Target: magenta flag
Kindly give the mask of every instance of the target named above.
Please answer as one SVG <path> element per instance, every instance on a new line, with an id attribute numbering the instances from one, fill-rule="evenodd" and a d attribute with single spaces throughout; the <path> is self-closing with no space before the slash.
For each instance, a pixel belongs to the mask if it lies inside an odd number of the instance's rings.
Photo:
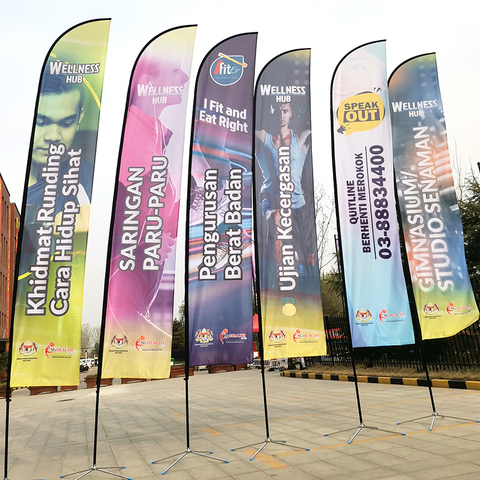
<path id="1" fill-rule="evenodd" d="M 167 31 L 152 40 L 143 50 L 137 60 L 131 78 L 117 178 L 110 242 L 108 289 L 105 319 L 105 332 L 102 377 L 167 378 L 170 374 L 175 258 L 186 111 L 186 101 L 196 27 L 188 26 Z"/>

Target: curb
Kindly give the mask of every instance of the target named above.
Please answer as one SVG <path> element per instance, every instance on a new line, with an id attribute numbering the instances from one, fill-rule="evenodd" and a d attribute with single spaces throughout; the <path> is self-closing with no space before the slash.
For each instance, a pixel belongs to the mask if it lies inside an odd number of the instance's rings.
<path id="1" fill-rule="evenodd" d="M 428 386 L 427 380 L 423 378 L 382 377 L 374 376 L 357 376 L 357 381 L 365 383 L 374 383 L 400 385 L 420 386 L 424 387 Z M 323 374 L 318 373 L 296 372 L 284 371 L 279 374 L 282 376 L 296 378 L 302 378 L 324 380 L 345 381 L 354 382 L 355 380 L 353 375 Z M 449 380 L 441 379 L 432 379 L 431 381 L 432 387 L 443 388 L 454 388 L 461 389 L 480 390 L 480 381 Z"/>

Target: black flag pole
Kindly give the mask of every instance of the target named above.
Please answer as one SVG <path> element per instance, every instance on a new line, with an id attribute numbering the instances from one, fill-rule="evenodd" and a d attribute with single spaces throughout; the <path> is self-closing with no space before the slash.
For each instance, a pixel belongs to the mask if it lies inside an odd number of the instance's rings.
<path id="1" fill-rule="evenodd" d="M 50 60 L 58 55 L 58 51 L 62 51 L 65 47 L 61 46 L 62 42 L 73 43 L 73 51 L 77 54 L 81 51 L 81 47 L 85 46 L 81 38 L 86 33 L 80 34 L 82 27 L 97 22 L 102 22 L 107 21 L 108 25 L 107 29 L 103 31 L 102 35 L 106 35 L 104 38 L 104 44 L 94 56 L 99 55 L 95 62 L 99 61 L 98 66 L 103 65 L 106 53 L 106 46 L 108 41 L 109 19 L 105 17 L 76 24 L 64 32 L 55 40 L 45 58 L 42 68 L 42 73 L 39 80 L 32 131 L 27 164 L 23 194 L 22 206 L 20 218 L 20 224 L 17 242 L 18 248 L 16 253 L 13 288 L 11 300 L 11 313 L 9 331 L 8 356 L 7 376 L 6 405 L 5 440 L 4 465 L 4 479 L 8 480 L 9 435 L 10 423 L 10 410 L 12 383 L 12 363 L 14 348 L 14 329 L 16 305 L 19 305 L 18 317 L 16 321 L 21 331 L 22 318 L 20 306 L 25 302 L 21 298 L 17 299 L 17 294 L 22 288 L 18 287 L 19 281 L 26 281 L 27 276 L 20 273 L 21 269 L 25 269 L 22 260 L 26 261 L 24 255 L 28 255 L 28 250 L 32 247 L 27 247 L 26 252 L 21 250 L 25 248 L 24 241 L 24 234 L 26 227 L 26 218 L 35 218 L 35 223 L 46 225 L 50 223 L 43 223 L 46 219 L 39 222 L 34 213 L 34 207 L 37 202 L 31 197 L 29 197 L 29 181 L 32 176 L 38 176 L 37 181 L 40 176 L 39 172 L 35 172 L 36 166 L 34 163 L 41 163 L 33 159 L 33 154 L 36 144 L 37 114 L 39 114 L 39 108 L 47 108 L 47 104 L 41 99 L 46 97 L 65 98 L 59 96 L 65 94 L 69 94 L 68 86 L 60 75 L 47 68 L 47 65 Z M 60 152 L 62 147 L 70 146 L 73 139 L 73 136 L 68 143 L 60 134 L 58 139 L 52 140 L 52 138 L 44 133 L 38 135 L 47 146 L 41 149 L 50 151 L 51 146 L 60 147 L 58 151 L 59 155 L 57 161 L 64 152 Z M 81 119 L 83 116 L 83 105 L 84 100 L 83 95 L 79 90 L 76 90 L 80 95 L 73 98 L 80 98 L 79 108 L 82 113 L 78 115 L 76 114 L 69 118 L 75 119 L 76 124 L 72 125 L 78 130 Z M 56 192 L 57 206 L 59 206 L 61 201 L 66 202 L 68 194 Z M 85 184 L 79 184 L 85 194 L 85 188 L 88 188 L 88 182 L 93 181 L 93 170 L 91 175 L 86 174 Z M 100 91 L 95 93 L 92 89 L 92 95 L 100 94 L 103 87 L 103 72 L 102 75 Z M 96 139 L 92 141 L 93 153 L 93 161 L 95 157 Z M 70 33 L 76 30 L 80 28 L 74 37 L 67 38 Z M 100 41 L 102 37 L 98 36 L 96 45 L 100 47 Z M 65 51 L 63 54 L 68 56 L 73 52 Z M 57 65 L 62 65 L 63 59 L 61 62 L 57 57 Z M 82 79 L 82 83 L 87 83 L 87 77 Z M 57 184 L 54 183 L 49 186 L 57 188 Z M 45 316 L 45 313 L 39 314 L 37 318 Z M 64 105 L 63 100 L 59 100 L 58 104 Z M 25 235 L 25 239 L 30 236 L 27 231 Z M 29 239 L 28 245 L 35 240 Z M 36 313 L 29 318 L 35 319 Z M 93 130 L 98 130 L 98 122 L 97 125 Z M 93 117 L 89 121 L 94 124 Z M 40 185 L 40 182 L 36 181 L 36 185 Z M 70 295 L 74 295 L 74 292 L 70 291 Z M 12 384 L 19 384 L 15 380 Z M 75 315 L 71 320 L 76 320 Z M 80 339 L 78 339 L 78 345 L 80 345 Z M 77 41 L 72 40 L 77 37 Z M 51 111 L 56 111 L 54 107 Z M 47 186 L 42 187 L 46 190 Z M 60 129 L 64 128 L 60 125 Z M 61 214 L 57 210 L 56 213 Z M 53 221 L 51 224 L 53 229 Z M 69 62 L 64 62 L 65 65 Z M 48 248 L 50 251 L 50 244 Z M 78 41 L 77 45 L 74 44 Z M 53 254 L 54 248 L 51 253 Z"/>
<path id="2" fill-rule="evenodd" d="M 190 446 L 190 426 L 189 403 L 189 380 L 190 360 L 189 341 L 190 343 L 189 328 L 189 305 L 188 301 L 189 261 L 189 239 L 190 217 L 187 213 L 186 218 L 185 253 L 185 305 L 184 309 L 185 321 L 185 385 L 185 435 L 186 447 L 184 451 L 153 461 L 152 464 L 156 464 L 174 457 L 180 456 L 161 473 L 165 474 L 188 454 L 192 454 L 227 463 L 230 461 L 213 456 L 213 451 L 195 451 Z M 190 212 L 190 195 L 187 193 L 187 211 Z M 193 143 L 193 132 L 194 124 L 192 124 L 191 142 L 190 150 L 192 153 Z M 191 179 L 189 175 L 187 192 L 192 188 Z"/>
<path id="3" fill-rule="evenodd" d="M 406 101 L 403 95 L 407 96 L 409 101 L 420 95 L 418 98 L 435 98 L 435 107 L 438 111 L 439 117 L 436 117 L 437 113 L 432 109 L 427 116 L 424 116 L 426 125 L 425 129 L 431 132 L 432 138 L 428 135 L 428 142 L 433 145 L 442 143 L 446 149 L 444 157 L 447 163 L 447 170 L 450 170 L 449 166 L 450 162 L 448 154 L 448 147 L 444 120 L 444 115 L 436 70 L 436 61 L 434 52 L 413 57 L 400 64 L 392 73 L 389 78 L 388 83 L 392 105 L 392 130 L 394 149 L 394 159 L 396 159 L 394 173 L 397 171 L 403 175 L 404 171 L 408 171 L 407 164 L 411 157 L 408 149 L 410 144 L 407 138 L 403 136 L 404 132 L 416 130 L 417 126 L 421 124 L 418 119 L 414 119 L 409 115 L 400 120 L 397 112 L 393 107 L 397 100 Z M 432 414 L 407 421 L 413 421 L 428 418 L 432 419 L 430 427 L 430 431 L 433 429 L 436 418 L 446 418 L 446 415 L 441 415 L 437 412 L 433 395 L 432 386 L 428 370 L 425 352 L 425 343 L 423 339 L 422 326 L 420 322 L 420 317 L 417 305 L 413 283 L 414 277 L 414 272 L 410 270 L 409 260 L 413 262 L 413 256 L 409 259 L 406 252 L 408 239 L 406 234 L 407 229 L 402 221 L 402 216 L 405 212 L 400 209 L 400 196 L 404 179 L 395 178 L 395 185 L 398 186 L 394 189 L 397 205 L 397 217 L 401 232 L 401 246 L 404 259 L 403 265 L 409 299 L 409 302 L 416 340 L 416 343 L 419 359 L 423 366 L 425 372 L 432 410 Z M 437 208 L 430 211 L 425 207 L 424 202 L 429 201 L 424 199 L 419 201 L 416 212 L 421 220 L 421 224 L 429 225 L 431 220 L 436 219 L 433 217 L 427 218 L 435 213 L 439 215 L 437 220 L 441 220 L 443 227 L 448 220 L 452 220 L 452 225 L 455 225 L 455 236 L 458 237 L 458 230 L 461 229 L 461 217 L 459 216 L 454 221 L 454 217 L 449 217 L 441 218 L 446 213 L 439 213 L 449 211 L 458 213 L 458 208 L 454 191 L 453 176 L 451 184 L 447 182 L 441 182 L 438 185 L 438 180 L 434 174 L 436 188 L 442 196 L 447 189 L 452 188 L 453 194 L 447 203 L 450 204 L 448 209 L 444 209 L 439 203 Z M 416 62 L 414 68 L 412 62 L 422 61 L 422 68 L 430 68 L 431 74 L 429 77 L 432 80 L 426 82 L 417 77 Z M 420 153 L 417 152 L 413 154 L 418 156 L 415 169 L 424 168 L 424 163 L 420 161 Z M 413 253 L 417 250 L 424 252 L 430 248 L 425 247 L 419 248 L 418 245 L 413 247 Z M 445 165 L 442 168 L 442 177 L 448 177 Z M 409 203 L 406 199 L 407 195 L 405 190 L 402 195 L 403 203 Z M 413 136 L 411 144 L 419 145 L 416 140 L 417 136 L 415 134 L 415 141 Z M 474 421 L 459 417 L 451 417 L 459 420 Z M 451 284 L 452 290 L 457 287 L 452 279 Z M 420 179 L 413 185 L 420 188 Z M 408 222 L 412 221 L 409 218 L 403 218 Z M 396 84 L 397 78 L 401 78 L 400 82 Z M 460 239 L 460 244 L 458 248 L 463 248 Z M 434 127 L 437 122 L 440 127 Z M 414 82 L 410 81 L 410 77 L 415 80 Z M 440 128 L 439 133 L 435 128 Z M 415 73 L 411 75 L 410 70 Z M 460 272 L 460 265 L 457 270 Z M 468 278 L 468 271 L 465 276 Z M 428 148 L 433 150 L 433 146 Z M 450 275 L 454 275 L 453 270 Z M 407 213 L 410 212 L 407 207 Z M 434 235 L 429 236 L 432 239 Z M 406 423 L 406 421 L 397 423 Z M 443 251 L 448 251 L 450 247 L 449 248 Z M 418 274 L 419 277 L 424 275 Z M 433 253 L 433 245 L 431 249 Z M 395 78 L 394 82 L 391 81 Z"/>
<path id="4" fill-rule="evenodd" d="M 336 243 L 339 271 L 343 287 L 342 303 L 348 322 L 348 330 L 347 334 L 354 381 L 359 423 L 358 427 L 351 427 L 333 432 L 329 434 L 323 434 L 326 436 L 337 434 L 356 429 L 355 433 L 348 442 L 350 445 L 363 429 L 370 429 L 377 430 L 398 435 L 405 435 L 404 433 L 381 429 L 377 427 L 365 425 L 363 419 L 360 396 L 358 384 L 358 378 L 356 370 L 355 355 L 351 335 L 346 296 L 346 287 L 343 272 L 343 258 L 342 253 L 340 228 L 338 228 L 338 241 Z M 337 225 L 339 225 L 337 198 L 335 194 Z M 334 166 L 334 179 L 336 179 L 335 174 L 335 163 Z M 334 180 L 335 192 L 336 190 L 336 180 Z M 332 151 L 332 158 L 334 158 L 334 154 Z M 333 136 L 332 138 L 332 147 L 333 145 Z"/>
<path id="5" fill-rule="evenodd" d="M 106 313 L 109 271 L 109 254 L 107 257 L 107 262 L 105 280 L 105 290 L 102 320 L 99 343 L 99 353 L 96 384 L 96 401 L 95 406 L 94 429 L 93 454 L 92 463 L 91 467 L 87 469 L 60 476 L 60 478 L 65 478 L 71 476 L 81 474 L 74 480 L 79 480 L 84 477 L 95 471 L 117 477 L 132 480 L 131 477 L 124 476 L 110 471 L 111 468 L 125 469 L 125 466 L 116 466 L 100 468 L 97 464 L 98 432 L 99 422 L 100 393 L 102 372 L 105 335 L 105 319 Z M 109 253 L 111 250 L 111 240 L 110 238 L 109 247 Z M 112 216 L 112 228 L 113 226 L 113 214 Z M 115 207 L 115 200 L 113 206 Z"/>
<path id="6" fill-rule="evenodd" d="M 354 357 L 354 351 L 351 332 L 347 298 L 346 295 L 346 283 L 344 273 L 344 263 L 342 237 L 340 225 L 339 203 L 338 194 L 336 160 L 335 151 L 334 124 L 335 126 L 334 117 L 335 118 L 333 97 L 335 77 L 338 70 L 343 61 L 351 52 L 349 52 L 340 61 L 334 71 L 332 76 L 330 94 L 331 139 L 332 165 L 334 184 L 335 207 L 336 215 L 338 238 L 338 251 L 339 267 L 343 288 L 343 302 L 348 322 L 348 335 L 350 352 L 355 388 L 359 421 L 358 427 L 352 427 L 324 435 L 326 436 L 351 430 L 356 429 L 355 433 L 348 443 L 352 443 L 353 441 L 363 429 L 374 429 L 397 435 L 406 435 L 403 433 L 380 429 L 376 427 L 365 425 L 362 413 L 360 395 L 358 385 L 358 380 Z"/>
<path id="7" fill-rule="evenodd" d="M 431 422 L 429 430 L 432 431 L 434 427 L 435 421 L 439 416 L 442 419 L 449 418 L 480 423 L 480 420 L 475 420 L 457 417 L 442 415 L 437 412 L 427 363 L 425 359 L 425 345 L 422 338 L 421 327 L 415 300 L 412 281 L 408 265 L 404 262 L 403 266 L 409 300 L 409 303 L 416 340 L 416 348 L 420 362 L 424 369 L 432 410 L 431 414 L 418 417 L 408 420 L 397 422 L 398 425 L 420 420 L 431 418 Z M 400 243 L 403 257 L 407 260 L 407 256 L 403 231 L 402 218 L 399 210 L 398 191 L 394 188 L 397 208 L 397 219 L 402 240 Z"/>
<path id="8" fill-rule="evenodd" d="M 189 403 L 189 373 L 190 368 L 189 339 L 189 326 L 188 303 L 188 278 L 189 274 L 188 267 L 185 268 L 185 291 L 186 291 L 184 312 L 185 316 L 185 397 L 185 435 L 186 447 L 183 452 L 176 453 L 160 459 L 151 462 L 156 464 L 174 457 L 179 456 L 176 460 L 167 467 L 161 474 L 164 475 L 187 455 L 191 454 L 208 458 L 226 463 L 230 461 L 213 456 L 213 451 L 195 451 L 190 446 L 190 426 Z M 186 251 L 185 265 L 188 266 L 189 246 L 189 238 L 187 233 L 186 238 Z M 187 195 L 187 212 L 190 210 L 190 195 Z M 187 214 L 187 219 L 186 232 L 189 232 L 189 215 Z M 190 191 L 191 181 L 189 176 L 187 192 Z"/>
<path id="9" fill-rule="evenodd" d="M 115 187 L 114 191 L 110 219 L 109 237 L 106 256 L 104 286 L 104 292 L 100 330 L 98 364 L 97 369 L 95 410 L 94 423 L 93 457 L 91 467 L 85 470 L 75 472 L 61 476 L 60 478 L 64 478 L 75 475 L 82 474 L 74 480 L 79 480 L 94 471 L 97 471 L 122 478 L 129 479 L 129 477 L 123 476 L 98 467 L 97 462 L 98 433 L 99 419 L 100 395 L 101 381 L 103 365 L 103 359 L 105 336 L 106 316 L 108 301 L 108 296 L 110 273 L 110 259 L 112 251 L 116 204 L 119 190 Z M 122 131 L 122 138 L 120 146 L 115 179 L 116 183 L 118 182 L 120 168 L 122 147 L 128 108 L 128 95 L 127 98 Z M 110 468 L 118 468 L 123 469 L 127 467 L 123 466 L 109 467 Z"/>
<path id="10" fill-rule="evenodd" d="M 185 431 L 186 447 L 183 452 L 176 453 L 158 460 L 152 461 L 152 464 L 156 464 L 174 457 L 179 456 L 176 460 L 167 467 L 161 474 L 164 475 L 187 455 L 192 454 L 227 463 L 230 461 L 213 456 L 213 451 L 195 451 L 190 446 L 190 426 L 189 403 L 189 372 L 190 368 L 189 341 L 188 301 L 188 268 L 186 268 L 185 279 L 186 277 L 186 290 L 187 294 L 185 300 L 185 353 L 185 400 Z M 188 263 L 188 235 L 186 235 L 186 266 Z M 190 196 L 187 194 L 187 211 L 189 211 Z M 189 217 L 187 214 L 187 233 L 189 226 Z M 190 178 L 189 183 L 187 191 L 190 191 Z"/>
<path id="11" fill-rule="evenodd" d="M 354 380 L 355 390 L 357 403 L 357 407 L 359 419 L 359 423 L 358 427 L 352 427 L 340 430 L 329 434 L 325 434 L 324 436 L 334 435 L 335 434 L 353 430 L 356 429 L 354 434 L 347 443 L 351 444 L 358 435 L 363 429 L 369 429 L 382 431 L 388 433 L 405 435 L 406 434 L 393 431 L 383 429 L 379 429 L 378 427 L 366 425 L 363 421 L 362 411 L 360 397 L 358 385 L 358 379 L 356 370 L 356 366 L 354 356 L 354 351 L 351 345 L 351 338 L 350 341 L 350 353 L 351 357 L 352 369 Z"/>
<path id="12" fill-rule="evenodd" d="M 261 445 L 251 457 L 250 460 L 252 460 L 270 443 L 288 446 L 294 448 L 309 451 L 310 449 L 289 444 L 284 440 L 272 440 L 270 437 L 270 433 L 268 411 L 268 405 L 266 388 L 265 367 L 264 353 L 263 332 L 261 309 L 261 303 L 259 300 L 259 287 L 258 262 L 255 261 L 254 275 L 255 279 L 253 283 L 256 306 L 258 314 L 259 336 L 259 352 L 261 364 L 261 372 L 265 427 L 265 437 L 264 441 L 257 442 L 239 447 L 231 449 L 233 451 L 259 445 Z M 255 166 L 253 161 L 252 169 L 253 192 L 255 192 Z M 257 241 L 254 240 L 255 259 L 258 259 L 258 252 Z M 256 217 L 256 208 L 253 209 L 254 224 Z"/>
<path id="13" fill-rule="evenodd" d="M 252 168 L 252 202 L 254 257 L 253 273 L 254 271 L 253 292 L 258 316 L 259 336 L 259 351 L 261 367 L 262 387 L 265 425 L 265 440 L 240 447 L 233 448 L 232 451 L 244 448 L 252 447 L 257 445 L 261 445 L 249 460 L 253 460 L 269 443 L 273 443 L 287 446 L 298 449 L 309 451 L 308 448 L 287 444 L 286 440 L 272 440 L 270 434 L 267 393 L 266 389 L 265 366 L 263 334 L 263 325 L 260 292 L 260 274 L 259 267 L 260 261 L 258 243 L 258 227 L 257 202 L 256 155 L 253 155 Z M 284 54 L 281 54 L 273 59 L 263 68 L 258 77 L 255 89 L 255 93 L 253 105 L 254 131 L 257 129 L 257 93 L 262 75 L 271 63 Z M 256 140 L 254 135 L 252 139 L 252 152 L 256 152 Z"/>
<path id="14" fill-rule="evenodd" d="M 190 251 L 190 240 L 189 236 L 191 219 L 190 216 L 192 199 L 191 198 L 191 190 L 194 186 L 191 173 L 193 157 L 195 126 L 197 95 L 200 73 L 205 64 L 208 54 L 202 60 L 196 80 L 195 93 L 193 103 L 193 110 L 190 139 L 189 172 L 186 199 L 186 205 L 185 240 L 185 270 L 184 274 L 185 294 L 185 306 L 184 310 L 185 320 L 185 399 L 185 431 L 186 447 L 184 451 L 153 461 L 152 464 L 156 464 L 174 457 L 179 456 L 176 460 L 167 467 L 162 473 L 162 475 L 166 473 L 179 462 L 189 454 L 200 456 L 226 463 L 230 461 L 212 456 L 213 452 L 199 451 L 193 450 L 190 445 L 190 424 L 189 401 L 189 381 L 190 359 L 190 339 L 189 330 L 190 326 L 189 309 L 189 273 Z"/>
<path id="15" fill-rule="evenodd" d="M 356 431 L 349 441 L 348 443 L 351 444 L 361 431 L 366 428 L 385 432 L 397 435 L 405 435 L 405 433 L 382 429 L 375 426 L 369 426 L 364 423 L 362 412 L 360 396 L 358 384 L 358 378 L 356 370 L 355 355 L 351 337 L 350 326 L 347 333 L 349 343 L 350 355 L 354 380 L 355 390 L 359 420 L 359 424 L 358 427 L 352 427 L 336 431 L 328 434 L 323 434 L 326 436 L 337 434 L 356 429 Z M 340 229 L 338 229 L 339 241 L 339 253 L 338 251 L 342 283 L 343 285 L 343 299 L 345 311 L 347 316 L 348 324 L 350 325 L 346 299 L 346 290 L 344 277 L 342 272 L 343 268 L 343 259 L 341 247 L 341 238 Z M 339 225 L 338 212 L 338 204 L 336 208 L 337 221 L 337 225 Z M 336 203 L 337 199 L 335 199 Z"/>
<path id="16" fill-rule="evenodd" d="M 133 478 L 109 471 L 113 468 L 125 469 L 125 466 L 116 466 L 100 468 L 97 464 L 98 434 L 99 420 L 100 396 L 105 336 L 105 331 L 106 315 L 108 299 L 108 289 L 110 273 L 110 256 L 112 248 L 113 227 L 115 215 L 114 216 L 117 195 L 115 191 L 112 207 L 110 234 L 106 260 L 106 269 L 104 285 L 104 298 L 102 310 L 102 318 L 100 330 L 99 350 L 96 385 L 96 400 L 95 405 L 94 428 L 93 453 L 92 464 L 90 468 L 61 476 L 60 478 L 65 478 L 71 476 L 81 474 L 74 480 L 79 480 L 93 472 L 97 471 L 109 475 L 130 480 Z M 119 169 L 120 161 L 117 168 Z M 118 179 L 118 170 L 117 177 Z"/>

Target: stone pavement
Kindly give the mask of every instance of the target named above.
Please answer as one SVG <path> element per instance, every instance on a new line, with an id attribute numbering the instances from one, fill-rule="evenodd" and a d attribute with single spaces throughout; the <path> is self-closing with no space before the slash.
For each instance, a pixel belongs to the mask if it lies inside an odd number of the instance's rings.
<path id="1" fill-rule="evenodd" d="M 261 374 L 258 369 L 209 374 L 205 371 L 196 372 L 189 382 L 190 446 L 194 451 L 214 451 L 213 455 L 229 462 L 225 463 L 189 453 L 162 477 L 162 473 L 186 448 L 184 378 L 179 378 L 101 387 L 97 466 L 134 479 L 208 480 L 213 479 L 258 480 L 273 478 L 281 480 L 301 480 L 314 479 L 337 480 L 389 479 L 394 480 L 478 480 L 480 476 L 480 422 L 480 391 L 433 388 L 437 412 L 447 418 L 436 417 L 433 431 L 429 431 L 432 411 L 427 387 L 360 383 L 359 388 L 364 423 L 368 428 L 363 428 L 352 443 L 348 443 L 360 424 L 354 386 L 348 382 L 323 382 L 280 376 L 278 372 L 266 372 L 270 438 L 286 444 L 269 443 L 251 462 L 250 458 L 266 437 Z M 28 391 L 15 391 L 10 405 L 9 480 L 57 479 L 70 473 L 88 469 L 92 465 L 95 389 L 80 390 L 28 396 Z M 96 471 L 82 478 L 112 480 L 116 477 Z M 5 412 L 3 407 L 0 427 L 4 433 Z M 426 417 L 397 426 L 397 422 Z M 174 456 L 155 465 L 151 461 Z M 75 480 L 80 474 L 65 477 Z M 4 438 L 0 450 L 3 459 Z M 125 465 L 123 470 L 110 468 Z M 311 449 L 296 449 L 292 445 Z"/>

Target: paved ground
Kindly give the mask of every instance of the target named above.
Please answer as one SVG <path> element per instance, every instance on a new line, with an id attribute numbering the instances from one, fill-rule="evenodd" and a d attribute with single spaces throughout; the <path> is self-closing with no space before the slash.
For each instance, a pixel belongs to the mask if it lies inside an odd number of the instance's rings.
<path id="1" fill-rule="evenodd" d="M 476 480 L 480 479 L 480 422 L 480 391 L 433 388 L 437 412 L 449 417 L 436 419 L 433 431 L 429 431 L 432 411 L 427 387 L 359 383 L 364 424 L 369 428 L 363 428 L 352 443 L 348 443 L 359 426 L 359 420 L 354 385 L 348 382 L 316 381 L 308 379 L 281 377 L 278 372 L 266 372 L 270 436 L 272 440 L 287 441 L 281 445 L 271 442 L 251 461 L 257 446 L 245 446 L 257 442 L 259 447 L 266 437 L 261 375 L 259 370 L 214 373 L 198 372 L 189 381 L 190 431 L 190 447 L 196 451 L 213 451 L 215 456 L 229 461 L 228 464 L 189 453 L 162 477 L 162 473 L 186 448 L 185 423 L 185 391 L 183 378 L 102 387 L 100 398 L 99 433 L 96 465 L 135 479 L 209 480 L 214 479 L 259 480 L 273 478 L 281 480 L 364 480 L 386 479 L 397 480 L 435 480 L 439 479 Z M 54 479 L 92 466 L 95 389 L 81 390 L 28 397 L 26 391 L 14 392 L 10 413 L 9 469 L 9 480 Z M 96 471 L 84 479 L 118 478 Z M 423 416 L 428 417 L 397 426 L 395 423 Z M 156 464 L 151 462 L 171 455 L 175 456 Z M 0 426 L 4 433 L 4 406 Z M 291 444 L 304 447 L 311 451 L 293 448 Z M 125 464 L 124 470 L 110 468 Z M 75 480 L 81 474 L 65 477 Z M 3 437 L 0 449 L 3 458 Z M 405 436 L 390 432 L 405 432 Z"/>

